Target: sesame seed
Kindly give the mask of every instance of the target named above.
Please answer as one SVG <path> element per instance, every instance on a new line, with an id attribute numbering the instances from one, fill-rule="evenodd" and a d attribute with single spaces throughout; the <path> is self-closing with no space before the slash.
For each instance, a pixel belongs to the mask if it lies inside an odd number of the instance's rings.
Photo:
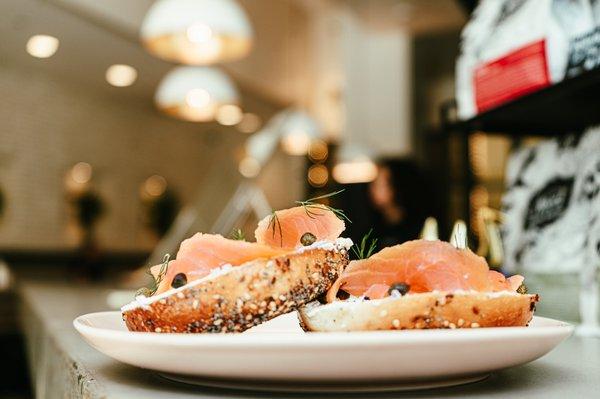
<path id="1" fill-rule="evenodd" d="M 315 272 L 311 275 L 313 279 L 318 279 L 319 277 L 319 273 Z"/>
<path id="2" fill-rule="evenodd" d="M 251 314 L 247 314 L 245 317 L 246 320 L 250 321 L 252 319 L 252 315 Z"/>
<path id="3" fill-rule="evenodd" d="M 160 327 L 156 327 L 155 330 L 156 333 L 158 333 L 162 332 L 162 329 Z"/>
<path id="4" fill-rule="evenodd" d="M 387 310 L 383 310 L 379 313 L 380 317 L 384 317 L 388 314 Z"/>
<path id="5" fill-rule="evenodd" d="M 443 323 L 444 326 L 447 327 L 448 327 L 449 323 L 448 320 L 444 320 Z"/>
<path id="6" fill-rule="evenodd" d="M 472 324 L 471 322 L 471 327 L 473 328 L 477 328 L 481 326 L 477 323 L 475 322 L 473 322 Z"/>
<path id="7" fill-rule="evenodd" d="M 194 300 L 192 304 L 192 308 L 195 309 L 197 309 L 199 306 L 199 302 L 198 300 Z"/>
<path id="8" fill-rule="evenodd" d="M 400 322 L 399 319 L 395 319 L 392 321 L 392 325 L 396 328 L 397 328 L 400 326 Z"/>
<path id="9" fill-rule="evenodd" d="M 243 297 L 245 298 L 243 299 L 250 300 L 251 298 L 250 294 L 246 293 L 245 293 Z"/>
<path id="10" fill-rule="evenodd" d="M 213 299 L 217 300 L 220 299 L 221 296 L 217 294 L 215 294 L 214 296 L 213 294 Z"/>
<path id="11" fill-rule="evenodd" d="M 281 301 L 285 301 L 286 300 L 286 296 L 282 295 L 280 295 L 279 298 Z"/>
<path id="12" fill-rule="evenodd" d="M 459 318 L 457 322 L 457 324 L 459 327 L 463 325 L 464 324 L 464 320 L 461 318 Z"/>
<path id="13" fill-rule="evenodd" d="M 456 328 L 456 324 L 452 323 L 450 323 L 449 326 L 451 329 L 455 329 Z"/>
<path id="14" fill-rule="evenodd" d="M 159 300 L 159 303 L 162 304 L 166 304 L 166 299 L 163 299 Z"/>
<path id="15" fill-rule="evenodd" d="M 215 320 L 213 324 L 218 326 L 218 325 L 222 324 L 223 320 L 219 319 L 217 320 Z"/>
<path id="16" fill-rule="evenodd" d="M 178 292 L 177 295 L 178 298 L 183 299 L 185 297 L 183 293 L 182 292 Z"/>
<path id="17" fill-rule="evenodd" d="M 255 310 L 259 307 L 255 304 L 253 303 L 252 303 L 248 306 L 252 309 Z"/>

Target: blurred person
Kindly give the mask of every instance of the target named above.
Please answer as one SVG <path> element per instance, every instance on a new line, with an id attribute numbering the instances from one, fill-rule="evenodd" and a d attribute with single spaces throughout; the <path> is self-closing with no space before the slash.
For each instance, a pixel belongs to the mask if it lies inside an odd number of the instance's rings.
<path id="1" fill-rule="evenodd" d="M 373 210 L 372 236 L 378 239 L 378 248 L 393 245 L 418 238 L 425 219 L 433 214 L 432 188 L 422 172 L 414 161 L 402 159 L 384 159 L 379 162 L 379 172 L 377 178 L 368 185 L 368 197 Z"/>

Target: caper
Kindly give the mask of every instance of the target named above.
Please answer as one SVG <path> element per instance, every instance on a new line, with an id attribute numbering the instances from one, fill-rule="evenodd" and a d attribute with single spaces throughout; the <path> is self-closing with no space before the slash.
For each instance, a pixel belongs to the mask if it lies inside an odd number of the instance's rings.
<path id="1" fill-rule="evenodd" d="M 391 285 L 387 293 L 391 295 L 393 291 L 395 291 L 399 292 L 402 296 L 408 293 L 410 289 L 410 285 L 402 282 L 398 283 L 395 283 Z"/>
<path id="2" fill-rule="evenodd" d="M 174 276 L 171 285 L 172 288 L 179 288 L 187 284 L 187 278 L 185 274 L 183 273 L 179 273 Z"/>
<path id="3" fill-rule="evenodd" d="M 307 232 L 302 235 L 300 240 L 302 245 L 304 246 L 308 246 L 313 244 L 316 240 L 316 236 L 313 234 L 309 232 Z"/>
<path id="4" fill-rule="evenodd" d="M 528 291 L 526 286 L 523 282 L 517 289 L 517 293 L 522 294 L 527 294 Z"/>

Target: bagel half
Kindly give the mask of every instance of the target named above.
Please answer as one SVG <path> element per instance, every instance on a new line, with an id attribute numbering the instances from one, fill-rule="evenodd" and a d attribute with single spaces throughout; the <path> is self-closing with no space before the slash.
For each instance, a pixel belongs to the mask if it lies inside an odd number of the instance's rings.
<path id="1" fill-rule="evenodd" d="M 323 305 L 314 302 L 298 310 L 300 322 L 305 331 L 319 331 L 323 332 L 344 331 L 388 330 L 422 329 L 526 326 L 532 318 L 538 296 L 505 291 L 499 292 L 488 292 L 465 291 L 452 293 L 436 292 L 409 294 L 399 297 L 387 297 L 382 299 L 358 301 L 345 300 Z"/>
<path id="2" fill-rule="evenodd" d="M 259 259 L 231 268 L 224 273 L 213 275 L 189 283 L 184 286 L 153 297 L 139 297 L 132 303 L 122 308 L 122 316 L 129 330 L 144 332 L 179 333 L 197 333 L 240 332 L 280 315 L 291 311 L 311 301 L 328 290 L 348 263 L 347 248 L 333 246 L 332 249 L 310 249 L 271 259 Z"/>

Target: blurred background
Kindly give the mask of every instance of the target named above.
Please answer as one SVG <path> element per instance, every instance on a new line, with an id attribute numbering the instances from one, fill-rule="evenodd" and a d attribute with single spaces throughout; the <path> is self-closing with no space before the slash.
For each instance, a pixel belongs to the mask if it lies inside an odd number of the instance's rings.
<path id="1" fill-rule="evenodd" d="M 180 206 L 196 202 L 208 175 L 224 170 L 223 177 L 237 181 L 254 177 L 273 208 L 289 207 L 295 201 L 357 181 L 360 185 L 375 178 L 373 162 L 383 157 L 411 159 L 409 166 L 423 171 L 429 167 L 424 134 L 437 127 L 439 106 L 442 101 L 454 97 L 454 61 L 458 50 L 459 32 L 468 14 L 457 1 L 262 1 L 263 0 L 233 3 L 242 15 L 239 21 L 224 8 L 215 18 L 182 29 L 202 46 L 218 36 L 211 29 L 232 29 L 248 47 L 230 61 L 224 55 L 197 61 L 203 66 L 188 67 L 190 61 L 172 58 L 176 55 L 158 56 L 140 42 L 140 29 L 154 1 L 2 1 L 2 25 L 4 43 L 1 79 L 4 96 L 0 173 L 4 202 L 0 241 L 4 251 L 64 253 L 78 246 L 81 217 L 93 219 L 94 235 L 103 252 L 125 252 L 127 255 L 151 251 Z M 265 129 L 282 130 L 282 126 L 274 126 L 273 117 L 284 112 L 302 114 L 279 134 L 281 142 L 267 154 L 248 154 L 244 143 Z M 151 36 L 164 37 L 160 30 L 169 28 L 163 19 L 173 17 L 177 23 L 186 24 L 169 10 L 158 10 L 147 21 Z M 212 187 L 212 201 L 226 203 L 230 197 L 227 187 Z M 343 161 L 365 160 L 351 169 L 335 169 Z M 238 38 L 224 39 L 220 47 L 235 46 Z M 258 147 L 268 147 L 268 142 L 257 143 Z M 233 165 L 237 173 L 227 174 Z M 367 206 L 355 212 L 370 211 Z"/>
<path id="2" fill-rule="evenodd" d="M 227 235 L 236 227 L 252 238 L 255 222 L 274 209 L 292 207 L 295 201 L 344 190 L 324 201 L 345 210 L 351 221 L 346 234 L 356 242 L 372 229 L 380 248 L 418 238 L 428 217 L 428 228 L 447 240 L 455 220 L 464 220 L 469 227 L 469 245 L 500 271 L 523 273 L 544 299 L 539 312 L 569 320 L 597 322 L 597 284 L 600 261 L 600 137 L 594 125 L 600 123 L 597 25 L 600 7 L 595 0 L 555 1 L 397 0 L 5 0 L 0 3 L 0 93 L 0 346 L 16 365 L 0 386 L 0 394 L 28 397 L 28 385 L 16 312 L 18 280 L 64 280 L 83 285 L 106 280 L 159 261 L 166 252 L 174 253 L 182 239 L 199 230 Z M 591 311 L 580 317 L 582 300 Z"/>

